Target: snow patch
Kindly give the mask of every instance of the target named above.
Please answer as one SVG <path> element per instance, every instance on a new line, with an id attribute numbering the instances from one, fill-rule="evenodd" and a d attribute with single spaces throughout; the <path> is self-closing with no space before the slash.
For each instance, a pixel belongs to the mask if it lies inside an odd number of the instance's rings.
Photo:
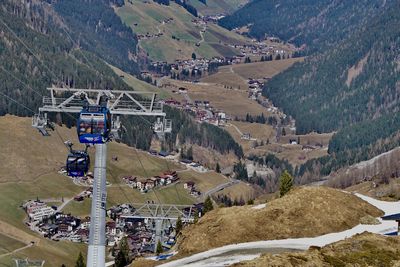
<path id="1" fill-rule="evenodd" d="M 266 207 L 266 206 L 265 202 L 264 204 L 260 204 L 252 207 L 252 209 L 258 209 L 256 210 L 261 209 L 262 209 Z"/>
<path id="2" fill-rule="evenodd" d="M 229 245 L 213 249 L 184 258 L 160 265 L 161 267 L 197 266 L 201 267 L 212 266 L 225 266 L 220 264 L 223 259 L 222 254 L 230 252 L 238 252 L 245 250 L 253 249 L 284 248 L 291 249 L 306 250 L 311 246 L 324 246 L 353 236 L 353 235 L 365 232 L 365 231 L 378 234 L 383 234 L 397 231 L 397 223 L 394 221 L 384 221 L 379 217 L 380 225 L 362 225 L 360 224 L 348 230 L 336 233 L 332 233 L 312 238 L 303 238 L 260 241 L 236 244 Z M 377 200 L 360 194 L 355 195 L 366 201 L 372 205 L 383 211 L 386 215 L 400 212 L 400 202 L 390 202 Z M 248 257 L 252 259 L 256 258 L 255 254 L 233 256 L 228 257 L 233 260 L 240 260 L 230 263 L 231 264 L 247 259 L 243 259 L 240 257 Z M 260 206 L 260 205 L 253 207 L 254 208 Z M 216 256 L 221 255 L 220 258 Z"/>

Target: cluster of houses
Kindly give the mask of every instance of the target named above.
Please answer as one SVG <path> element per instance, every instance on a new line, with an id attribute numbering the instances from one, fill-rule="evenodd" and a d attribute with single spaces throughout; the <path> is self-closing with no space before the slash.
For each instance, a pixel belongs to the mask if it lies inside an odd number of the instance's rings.
<path id="1" fill-rule="evenodd" d="M 175 62 L 171 64 L 171 68 L 172 70 L 180 72 L 184 70 L 190 72 L 190 73 L 195 72 L 199 72 L 204 73 L 208 71 L 210 63 L 211 64 L 226 64 L 228 63 L 226 58 L 222 57 L 214 57 L 210 59 L 204 58 L 189 59 L 183 60 L 175 60 Z"/>
<path id="2" fill-rule="evenodd" d="M 211 106 L 210 101 L 206 100 L 198 100 L 192 101 L 188 99 L 181 102 L 171 98 L 172 99 L 168 99 L 162 100 L 163 104 L 171 106 L 185 111 L 191 113 L 195 115 L 195 120 L 201 123 L 205 122 L 217 126 L 222 126 L 226 123 L 229 118 L 226 113 Z M 187 94 L 188 90 L 187 88 L 179 87 L 179 90 L 173 90 L 173 93 L 182 94 Z M 170 84 L 165 85 L 168 86 L 175 86 Z"/>
<path id="3" fill-rule="evenodd" d="M 198 197 L 201 196 L 201 192 L 198 190 L 196 190 L 195 183 L 193 181 L 189 181 L 184 183 L 184 189 L 188 190 L 189 194 L 194 197 Z"/>
<path id="4" fill-rule="evenodd" d="M 87 242 L 89 233 L 88 226 L 89 219 L 86 224 L 80 219 L 69 214 L 64 214 L 61 212 L 57 211 L 57 207 L 53 206 L 51 207 L 39 200 L 30 200 L 22 205 L 28 216 L 28 220 L 26 223 L 30 228 L 32 230 L 37 232 L 47 238 L 50 238 L 57 241 L 60 240 L 69 240 L 75 242 Z"/>
<path id="5" fill-rule="evenodd" d="M 257 100 L 258 98 L 262 96 L 262 89 L 264 85 L 265 79 L 257 79 L 249 78 L 248 81 L 248 97 L 253 100 Z"/>
<path id="6" fill-rule="evenodd" d="M 179 180 L 179 179 L 178 175 L 176 171 L 167 171 L 160 175 L 145 179 L 138 179 L 138 177 L 128 176 L 123 177 L 123 181 L 131 188 L 135 188 L 141 192 L 141 193 L 145 193 L 154 188 L 157 187 L 165 186 L 173 183 Z"/>

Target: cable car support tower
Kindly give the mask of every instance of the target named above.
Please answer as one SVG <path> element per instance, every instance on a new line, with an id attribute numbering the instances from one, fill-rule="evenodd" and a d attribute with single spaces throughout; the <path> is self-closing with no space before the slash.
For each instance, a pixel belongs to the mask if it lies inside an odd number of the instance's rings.
<path id="1" fill-rule="evenodd" d="M 105 221 L 106 213 L 106 171 L 107 143 L 112 140 L 119 140 L 121 136 L 121 125 L 120 116 L 151 116 L 157 118 L 153 126 L 153 130 L 161 139 L 165 133 L 171 132 L 172 127 L 171 120 L 167 120 L 164 112 L 162 103 L 156 101 L 156 94 L 145 92 L 92 89 L 49 88 L 50 92 L 50 97 L 43 97 L 43 106 L 39 108 L 39 113 L 35 115 L 32 120 L 32 125 L 37 129 L 45 136 L 49 135 L 48 129 L 54 129 L 53 124 L 48 120 L 47 113 L 51 112 L 60 113 L 73 113 L 80 114 L 85 107 L 89 106 L 99 106 L 106 107 L 111 116 L 111 122 L 108 136 L 104 136 L 103 142 L 94 144 L 96 149 L 95 156 L 93 190 L 91 209 L 91 216 L 89 242 L 87 258 L 87 267 L 105 267 L 106 247 Z"/>

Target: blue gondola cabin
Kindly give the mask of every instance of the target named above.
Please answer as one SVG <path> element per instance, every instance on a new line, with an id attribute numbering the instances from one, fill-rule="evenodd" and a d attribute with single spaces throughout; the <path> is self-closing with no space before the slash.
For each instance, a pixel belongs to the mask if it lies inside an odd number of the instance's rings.
<path id="1" fill-rule="evenodd" d="M 75 177 L 82 177 L 86 175 L 89 169 L 90 163 L 90 159 L 88 154 L 82 151 L 76 151 L 76 152 L 69 154 L 67 160 L 66 164 L 66 168 L 68 176 Z"/>
<path id="2" fill-rule="evenodd" d="M 80 116 L 78 121 L 78 125 L 77 129 L 80 143 L 98 144 L 107 142 L 111 126 L 111 116 L 109 111 L 106 107 L 96 106 L 90 106 L 81 110 Z"/>

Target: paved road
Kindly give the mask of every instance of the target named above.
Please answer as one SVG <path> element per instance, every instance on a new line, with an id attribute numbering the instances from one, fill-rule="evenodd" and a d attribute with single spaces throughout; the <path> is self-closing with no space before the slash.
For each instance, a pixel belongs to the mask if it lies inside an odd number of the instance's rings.
<path id="1" fill-rule="evenodd" d="M 226 183 L 222 184 L 219 185 L 209 190 L 203 194 L 202 193 L 202 197 L 206 197 L 207 196 L 215 193 L 219 191 L 232 186 L 236 184 L 240 183 L 240 181 L 234 179 L 230 179 L 230 181 Z"/>

